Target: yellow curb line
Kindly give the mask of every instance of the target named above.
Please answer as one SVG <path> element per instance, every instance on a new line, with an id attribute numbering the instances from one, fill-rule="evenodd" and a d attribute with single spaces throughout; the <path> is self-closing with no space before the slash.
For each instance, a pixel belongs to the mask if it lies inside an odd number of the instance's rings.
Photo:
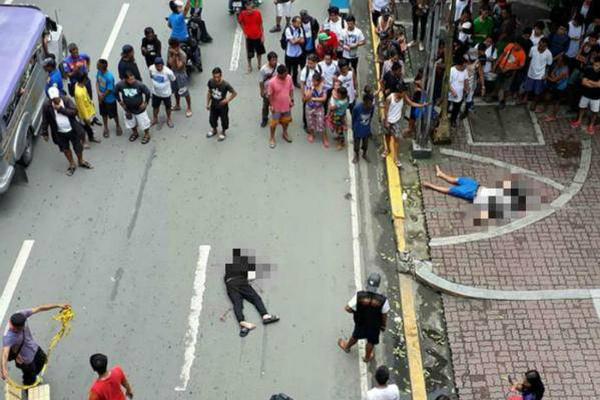
<path id="1" fill-rule="evenodd" d="M 403 275 L 399 276 L 402 309 L 405 336 L 412 396 L 412 400 L 427 400 L 427 395 L 420 343 L 420 338 L 414 301 L 414 293 L 412 280 Z M 405 217 L 400 173 L 395 161 L 395 138 L 391 137 L 390 152 L 386 158 L 386 167 L 388 180 L 388 188 L 394 228 L 398 252 L 402 253 L 406 251 L 404 224 Z M 374 59 L 377 59 L 377 49 L 379 42 L 374 25 L 370 22 L 371 28 Z M 380 70 L 378 62 L 375 61 L 376 76 L 378 80 L 377 85 L 379 85 Z M 379 108 L 380 115 L 383 119 L 383 110 Z"/>

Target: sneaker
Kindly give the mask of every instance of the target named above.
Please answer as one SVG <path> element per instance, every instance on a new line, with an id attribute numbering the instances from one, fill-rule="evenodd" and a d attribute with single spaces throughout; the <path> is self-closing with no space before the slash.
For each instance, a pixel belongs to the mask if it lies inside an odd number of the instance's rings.
<path id="1" fill-rule="evenodd" d="M 206 136 L 208 138 L 210 138 L 216 135 L 216 132 L 215 132 L 211 130 L 211 131 L 208 132 Z"/>
<path id="2" fill-rule="evenodd" d="M 410 41 L 407 45 L 408 47 L 412 47 L 416 45 L 418 43 L 414 40 Z"/>
<path id="3" fill-rule="evenodd" d="M 219 134 L 218 139 L 218 141 L 222 141 L 226 139 L 226 135 L 224 133 L 220 133 L 222 134 Z"/>
<path id="4" fill-rule="evenodd" d="M 581 126 L 581 122 L 577 120 L 570 122 L 570 126 L 573 128 L 579 128 Z"/>
<path id="5" fill-rule="evenodd" d="M 281 27 L 277 25 L 275 26 L 268 31 L 271 33 L 281 32 Z"/>
<path id="6" fill-rule="evenodd" d="M 424 46 L 422 42 L 419 42 L 419 51 L 422 51 L 420 52 L 424 51 Z"/>
<path id="7" fill-rule="evenodd" d="M 267 120 L 262 120 L 260 126 L 263 128 L 267 126 L 268 122 Z"/>

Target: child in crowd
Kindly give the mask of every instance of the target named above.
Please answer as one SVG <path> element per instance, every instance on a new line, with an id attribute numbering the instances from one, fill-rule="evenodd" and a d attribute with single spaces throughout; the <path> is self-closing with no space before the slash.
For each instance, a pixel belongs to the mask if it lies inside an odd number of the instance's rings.
<path id="1" fill-rule="evenodd" d="M 363 153 L 362 158 L 367 162 L 371 161 L 367 158 L 368 141 L 371 135 L 371 123 L 374 112 L 374 96 L 366 89 L 362 99 L 362 103 L 357 104 L 352 111 L 352 123 L 354 147 L 354 156 L 352 162 L 357 164 L 359 160 L 359 152 L 362 148 Z"/>

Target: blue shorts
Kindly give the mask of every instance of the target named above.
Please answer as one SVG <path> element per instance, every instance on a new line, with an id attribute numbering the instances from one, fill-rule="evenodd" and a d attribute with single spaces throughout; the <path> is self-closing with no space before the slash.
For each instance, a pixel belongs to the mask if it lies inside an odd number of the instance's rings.
<path id="1" fill-rule="evenodd" d="M 476 195 L 479 187 L 479 183 L 475 180 L 471 178 L 467 177 L 459 177 L 457 181 L 457 185 L 450 188 L 449 193 L 450 194 L 468 201 L 473 202 Z"/>
<path id="2" fill-rule="evenodd" d="M 527 92 L 533 92 L 536 96 L 542 94 L 545 88 L 545 82 L 543 79 L 537 80 L 532 79 L 528 77 L 527 78 L 524 85 L 524 90 Z"/>

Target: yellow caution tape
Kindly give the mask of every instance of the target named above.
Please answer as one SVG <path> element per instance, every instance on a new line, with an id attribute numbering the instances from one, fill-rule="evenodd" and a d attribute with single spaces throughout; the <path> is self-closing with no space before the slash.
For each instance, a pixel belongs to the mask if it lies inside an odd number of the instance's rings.
<path id="1" fill-rule="evenodd" d="M 30 385 L 21 385 L 12 380 L 9 376 L 5 382 L 10 386 L 18 390 L 27 390 L 37 386 L 43 382 L 43 376 L 46 370 L 52 352 L 60 340 L 71 332 L 71 323 L 75 316 L 74 311 L 70 307 L 62 310 L 52 318 L 61 323 L 61 329 L 52 338 L 48 347 L 46 362 L 37 377 L 36 382 Z"/>

